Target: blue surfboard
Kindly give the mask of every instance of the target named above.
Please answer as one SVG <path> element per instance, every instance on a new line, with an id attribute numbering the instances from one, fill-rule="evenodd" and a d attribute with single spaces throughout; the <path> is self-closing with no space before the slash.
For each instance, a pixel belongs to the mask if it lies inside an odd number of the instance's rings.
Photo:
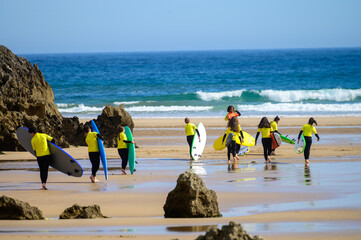
<path id="1" fill-rule="evenodd" d="M 106 181 L 108 179 L 107 164 L 107 163 L 103 141 L 99 138 L 97 139 L 99 148 L 101 161 L 103 166 L 105 177 Z M 93 131 L 98 133 L 99 135 L 100 133 L 98 129 L 97 126 L 93 120 L 91 122 L 91 126 Z"/>

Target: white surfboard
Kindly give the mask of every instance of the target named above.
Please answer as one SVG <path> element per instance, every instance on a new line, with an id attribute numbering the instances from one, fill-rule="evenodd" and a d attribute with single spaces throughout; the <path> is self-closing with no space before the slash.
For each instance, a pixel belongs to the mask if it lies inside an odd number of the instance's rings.
<path id="1" fill-rule="evenodd" d="M 246 146 L 241 146 L 240 150 L 238 151 L 238 155 L 242 156 L 247 154 L 250 150 L 250 147 Z"/>
<path id="2" fill-rule="evenodd" d="M 233 134 L 234 133 L 230 132 L 227 137 L 225 141 L 225 146 L 227 146 L 227 148 L 230 144 L 233 138 Z"/>
<path id="3" fill-rule="evenodd" d="M 305 148 L 306 144 L 303 134 L 302 134 L 299 140 L 300 141 L 296 141 L 294 146 L 294 150 L 299 154 L 303 152 Z"/>
<path id="4" fill-rule="evenodd" d="M 282 143 L 282 139 L 279 133 L 275 132 L 273 132 L 274 138 L 278 145 L 279 147 Z"/>
<path id="5" fill-rule="evenodd" d="M 49 148 L 52 158 L 50 166 L 59 171 L 70 176 L 81 177 L 83 173 L 83 169 L 79 163 L 71 156 L 55 144 L 48 141 Z M 19 141 L 22 146 L 29 152 L 33 155 L 36 156 L 31 144 L 32 136 L 28 132 L 28 128 L 23 127 L 19 127 L 16 132 Z"/>
<path id="6" fill-rule="evenodd" d="M 200 140 L 199 140 L 197 132 L 195 132 L 192 145 L 191 151 L 191 155 L 194 160 L 198 160 L 201 156 L 205 147 L 207 135 L 206 136 L 206 131 L 204 125 L 201 123 L 199 123 L 197 127 L 198 130 L 200 134 Z"/>

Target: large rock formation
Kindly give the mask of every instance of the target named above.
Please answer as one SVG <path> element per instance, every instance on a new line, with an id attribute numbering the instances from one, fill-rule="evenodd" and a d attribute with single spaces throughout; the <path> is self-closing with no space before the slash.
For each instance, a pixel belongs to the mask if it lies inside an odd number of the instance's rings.
<path id="1" fill-rule="evenodd" d="M 81 219 L 90 218 L 106 218 L 101 212 L 100 208 L 98 205 L 88 206 L 79 206 L 78 204 L 74 204 L 73 206 L 66 209 L 64 211 L 60 216 L 59 218 L 62 219 L 76 219 L 83 218 Z"/>
<path id="2" fill-rule="evenodd" d="M 135 127 L 132 119 L 128 112 L 126 112 L 123 105 L 119 107 L 115 107 L 108 105 L 103 110 L 101 115 L 99 115 L 95 121 L 101 134 L 103 137 L 105 147 L 117 147 L 117 141 L 116 139 L 119 134 L 120 133 L 117 131 L 118 125 L 127 126 L 131 129 Z M 90 122 L 87 123 L 90 127 L 91 126 Z"/>
<path id="3" fill-rule="evenodd" d="M 44 219 L 43 215 L 42 217 L 42 212 L 36 207 L 31 206 L 27 203 L 19 200 L 8 197 L 4 195 L 0 197 L 0 219 L 19 220 L 35 220 Z"/>
<path id="4" fill-rule="evenodd" d="M 195 218 L 218 217 L 222 216 L 219 211 L 216 193 L 212 190 L 208 190 L 201 178 L 196 174 L 187 171 L 179 176 L 177 182 L 175 189 L 170 192 L 167 197 L 166 202 L 163 208 L 165 212 L 164 216 L 167 218 Z"/>
<path id="5" fill-rule="evenodd" d="M 260 237 L 256 235 L 257 236 L 251 236 L 244 230 L 240 224 L 235 224 L 234 222 L 230 222 L 229 225 L 223 225 L 221 229 L 215 228 L 211 228 L 207 231 L 205 235 L 200 235 L 200 236 L 195 239 L 197 240 L 262 240 L 264 239 Z"/>
<path id="6" fill-rule="evenodd" d="M 56 144 L 62 147 L 69 147 L 69 145 L 82 146 L 86 145 L 83 130 L 84 125 L 80 123 L 78 117 L 68 118 L 64 118 L 60 113 L 54 103 L 54 95 L 50 86 L 45 80 L 36 63 L 32 67 L 31 63 L 24 58 L 17 56 L 5 47 L 0 45 L 0 145 L 0 150 L 4 151 L 23 150 L 17 139 L 16 133 L 16 129 L 22 126 L 29 127 L 32 125 L 36 126 L 40 132 L 46 133 L 55 138 Z M 107 106 L 103 111 L 96 121 L 105 141 L 105 146 L 112 147 L 116 147 L 116 129 L 119 124 L 128 125 L 132 130 L 134 125 L 130 115 L 125 111 L 123 106 L 116 108 Z"/>

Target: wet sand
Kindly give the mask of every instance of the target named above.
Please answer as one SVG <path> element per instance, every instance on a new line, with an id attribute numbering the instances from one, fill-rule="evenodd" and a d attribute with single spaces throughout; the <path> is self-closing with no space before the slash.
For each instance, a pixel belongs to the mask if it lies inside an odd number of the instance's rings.
<path id="1" fill-rule="evenodd" d="M 249 233 L 263 236 L 268 239 L 361 239 L 361 207 L 361 161 L 360 118 L 316 118 L 319 125 L 317 129 L 321 138 L 320 142 L 314 141 L 311 153 L 311 163 L 307 168 L 303 163 L 303 156 L 294 153 L 292 145 L 283 144 L 276 151 L 277 155 L 272 157 L 274 163 L 269 165 L 264 164 L 261 144 L 252 148 L 249 154 L 241 158 L 238 164 L 226 165 L 226 151 L 215 151 L 212 147 L 213 141 L 223 133 L 225 125 L 224 120 L 201 119 L 207 129 L 208 141 L 202 158 L 196 162 L 189 162 L 188 157 L 188 147 L 185 140 L 183 119 L 135 119 L 134 135 L 138 146 L 136 150 L 138 164 L 134 175 L 120 175 L 120 161 L 116 149 L 106 149 L 109 160 L 109 179 L 106 183 L 101 170 L 97 173 L 101 182 L 97 184 L 90 184 L 90 167 L 86 147 L 73 147 L 65 150 L 78 159 L 84 170 L 84 175 L 80 178 L 69 177 L 56 171 L 50 171 L 48 182 L 49 191 L 41 191 L 36 160 L 27 152 L 6 152 L 0 156 L 0 168 L 1 194 L 20 199 L 40 208 L 47 221 L 0 221 L 0 239 L 65 239 L 120 238 L 149 239 L 195 239 L 198 235 L 203 234 L 208 226 L 219 226 L 230 221 L 240 222 Z M 174 189 L 178 175 L 188 170 L 193 171 L 201 176 L 208 188 L 216 191 L 222 218 L 202 219 L 163 219 L 163 208 L 168 192 Z M 57 220 L 63 210 L 75 203 L 86 205 L 98 204 L 107 219 L 70 220 Z M 308 119 L 280 119 L 279 131 L 295 138 L 301 127 Z M 259 119 L 240 119 L 243 129 L 254 136 Z M 196 125 L 200 119 L 190 119 Z"/>

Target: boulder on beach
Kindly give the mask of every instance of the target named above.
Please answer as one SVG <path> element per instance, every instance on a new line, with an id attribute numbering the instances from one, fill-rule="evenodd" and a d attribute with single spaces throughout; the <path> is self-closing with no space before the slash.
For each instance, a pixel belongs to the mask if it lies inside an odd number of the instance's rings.
<path id="1" fill-rule="evenodd" d="M 165 213 L 164 216 L 167 218 L 201 218 L 220 217 L 222 216 L 219 210 L 216 193 L 212 190 L 207 189 L 203 181 L 197 174 L 187 171 L 179 176 L 177 182 L 175 189 L 170 192 L 167 197 L 166 202 L 163 208 Z"/>
<path id="2" fill-rule="evenodd" d="M 120 125 L 124 126 L 128 126 L 132 131 L 134 127 L 134 124 L 132 119 L 128 112 L 124 108 L 123 104 L 118 107 L 115 107 L 108 105 L 102 110 L 102 114 L 97 117 L 94 121 L 97 125 L 101 135 L 102 135 L 105 147 L 113 148 L 117 146 L 117 138 L 119 134 L 117 130 L 118 126 Z M 86 122 L 87 125 L 91 126 L 90 122 Z"/>
<path id="3" fill-rule="evenodd" d="M 0 145 L 0 151 L 7 151 L 24 150 L 18 141 L 15 130 L 19 127 L 26 127 L 35 126 L 39 132 L 45 133 L 53 137 L 57 145 L 61 147 L 69 147 L 70 145 L 81 146 L 86 146 L 85 137 L 83 131 L 84 125 L 80 123 L 78 117 L 66 118 L 62 116 L 55 104 L 53 91 L 50 86 L 45 80 L 41 71 L 35 62 L 32 66 L 29 61 L 22 57 L 17 56 L 4 46 L 0 45 Z M 125 111 L 123 106 L 117 107 L 113 107 L 107 106 L 103 111 L 96 121 L 101 132 L 104 133 L 106 147 L 116 147 L 116 129 L 119 124 L 125 125 L 133 129 L 134 125 L 132 119 L 129 114 Z"/>
<path id="4" fill-rule="evenodd" d="M 256 235 L 257 236 L 251 236 L 242 228 L 241 224 L 237 224 L 233 222 L 230 222 L 229 225 L 223 225 L 221 229 L 220 229 L 213 227 L 208 230 L 205 235 L 201 235 L 196 238 L 196 240 L 262 240 L 264 239 L 260 237 Z"/>
<path id="5" fill-rule="evenodd" d="M 17 220 L 37 220 L 44 219 L 43 215 L 42 217 L 42 212 L 36 207 L 28 205 L 30 204 L 13 198 L 11 198 L 4 195 L 0 197 L 0 219 Z"/>
<path id="6" fill-rule="evenodd" d="M 98 205 L 86 206 L 79 206 L 78 204 L 74 204 L 73 206 L 66 209 L 64 211 L 59 217 L 61 219 L 80 219 L 99 218 L 107 218 L 101 212 L 100 208 Z"/>

